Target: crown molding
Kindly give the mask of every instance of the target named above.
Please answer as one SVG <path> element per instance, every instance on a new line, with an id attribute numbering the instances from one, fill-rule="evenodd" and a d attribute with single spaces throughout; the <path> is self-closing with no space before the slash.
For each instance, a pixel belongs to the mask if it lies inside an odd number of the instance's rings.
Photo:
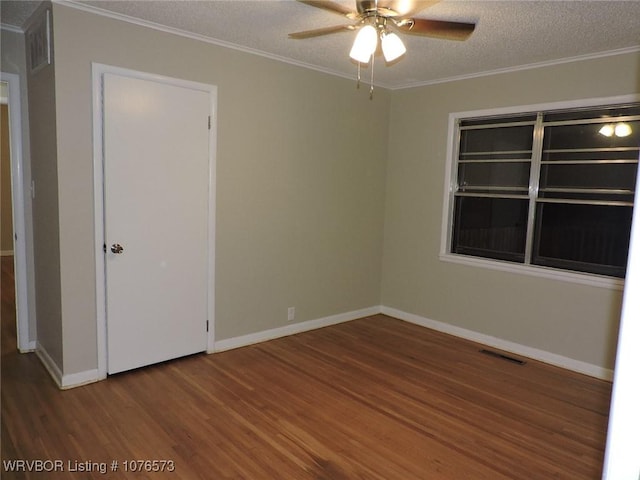
<path id="1" fill-rule="evenodd" d="M 252 48 L 240 45 L 149 21 L 110 11 L 74 0 L 52 0 L 52 3 L 140 26 L 222 47 L 239 51 L 330 75 L 352 80 L 355 78 L 345 73 Z M 607 57 L 640 52 L 640 45 L 629 47 L 534 63 L 468 74 L 410 83 L 394 86 L 386 83 L 374 82 L 375 87 L 391 90 L 401 90 L 438 84 L 515 72 Z"/>
<path id="2" fill-rule="evenodd" d="M 285 57 L 260 50 L 240 45 L 172 27 L 114 12 L 99 8 L 95 6 L 77 2 L 74 0 L 52 0 L 52 3 L 82 11 L 144 27 L 198 41 L 255 55 L 296 66 L 347 79 L 353 80 L 355 76 L 347 75 L 341 72 Z M 375 83 L 376 87 L 391 89 L 389 85 L 379 83 Z"/>
<path id="3" fill-rule="evenodd" d="M 13 33 L 24 34 L 24 30 L 17 26 L 7 24 L 3 23 L 0 23 L 0 30 L 8 31 Z"/>
<path id="4" fill-rule="evenodd" d="M 388 87 L 392 90 L 399 90 L 433 85 L 482 77 L 516 72 L 526 70 L 541 68 L 570 63 L 591 60 L 601 58 L 640 52 L 640 45 L 636 46 L 570 57 L 522 65 L 491 70 L 469 74 L 449 77 L 421 82 L 416 82 L 393 87 Z"/>

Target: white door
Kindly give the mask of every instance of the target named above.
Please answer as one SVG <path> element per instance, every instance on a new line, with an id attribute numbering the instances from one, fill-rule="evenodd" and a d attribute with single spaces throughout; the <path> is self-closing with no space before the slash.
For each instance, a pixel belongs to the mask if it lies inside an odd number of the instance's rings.
<path id="1" fill-rule="evenodd" d="M 207 350 L 208 275 L 209 121 L 211 100 L 209 92 L 143 79 L 105 73 L 103 78 L 105 270 L 106 275 L 107 371 L 111 374 Z"/>

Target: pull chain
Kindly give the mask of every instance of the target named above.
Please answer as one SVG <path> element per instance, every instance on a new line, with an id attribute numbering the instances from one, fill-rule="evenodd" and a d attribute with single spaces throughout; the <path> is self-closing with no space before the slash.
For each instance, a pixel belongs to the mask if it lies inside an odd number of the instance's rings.
<path id="1" fill-rule="evenodd" d="M 361 64 L 362 63 L 358 62 L 357 69 L 357 83 L 356 88 L 358 89 L 360 88 L 361 76 Z"/>
<path id="2" fill-rule="evenodd" d="M 371 59 L 371 79 L 369 95 L 370 100 L 374 99 L 373 98 L 374 84 L 374 70 L 375 58 L 375 54 L 372 54 Z"/>

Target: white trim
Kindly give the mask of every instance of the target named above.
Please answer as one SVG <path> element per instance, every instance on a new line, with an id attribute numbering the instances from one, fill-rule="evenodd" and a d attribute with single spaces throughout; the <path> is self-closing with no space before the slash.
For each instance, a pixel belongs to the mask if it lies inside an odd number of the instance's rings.
<path id="1" fill-rule="evenodd" d="M 29 317 L 30 319 L 27 273 L 27 255 L 24 187 L 24 167 L 22 129 L 22 117 L 20 83 L 20 75 L 0 72 L 0 79 L 8 84 L 8 98 L 10 133 L 10 149 L 13 220 L 14 242 L 14 262 L 16 297 L 16 308 L 17 342 L 19 351 L 26 351 L 30 349 Z"/>
<path id="2" fill-rule="evenodd" d="M 475 342 L 536 360 L 583 374 L 609 381 L 613 379 L 613 371 L 602 367 L 531 347 L 448 324 L 423 317 L 392 308 L 383 306 L 380 313 L 431 329 Z"/>
<path id="3" fill-rule="evenodd" d="M 217 169 L 216 159 L 217 145 L 217 128 L 218 124 L 217 115 L 217 87 L 210 87 L 209 93 L 210 101 L 210 115 L 211 115 L 209 135 L 209 187 L 208 210 L 209 217 L 208 234 L 208 295 L 207 299 L 208 305 L 208 318 L 207 353 L 211 353 L 214 351 L 215 339 L 215 268 L 216 259 L 215 255 L 216 247 L 216 203 Z"/>
<path id="4" fill-rule="evenodd" d="M 17 26 L 7 24 L 3 23 L 0 23 L 0 30 L 3 30 L 11 32 L 20 34 L 24 34 L 25 32 L 23 29 Z"/>
<path id="5" fill-rule="evenodd" d="M 612 396 L 603 473 L 603 479 L 616 480 L 621 479 L 640 480 L 640 459 L 637 448 L 640 436 L 640 385 L 638 381 L 640 374 L 640 350 L 637 345 L 640 338 L 640 297 L 637 293 L 640 289 L 640 209 L 635 208 L 633 215 L 633 222 L 627 270 L 627 282 L 624 294 L 617 350 L 615 375 Z M 636 185 L 636 195 L 640 195 L 640 172 L 639 170 Z"/>
<path id="6" fill-rule="evenodd" d="M 62 373 L 59 367 L 54 361 L 43 346 L 37 341 L 35 353 L 38 357 L 43 365 L 50 375 L 53 380 L 60 389 L 62 386 Z"/>
<path id="7" fill-rule="evenodd" d="M 457 164 L 458 148 L 459 139 L 456 135 L 457 130 L 456 126 L 460 114 L 450 113 L 448 121 L 447 146 L 445 164 L 444 187 L 443 212 L 441 228 L 440 256 L 449 254 L 449 247 L 451 244 L 451 231 L 450 224 L 453 225 L 453 202 L 451 202 L 453 189 L 455 185 L 456 172 L 453 171 Z"/>
<path id="8" fill-rule="evenodd" d="M 103 379 L 96 368 L 92 370 L 89 370 L 72 374 L 64 374 L 60 383 L 59 388 L 64 390 L 81 386 L 99 381 Z"/>
<path id="9" fill-rule="evenodd" d="M 92 5 L 77 2 L 73 0 L 52 0 L 53 3 L 67 7 L 143 27 L 222 47 L 231 49 L 304 68 L 339 77 L 353 80 L 354 76 L 331 69 L 315 65 L 245 46 L 221 40 L 172 27 L 114 12 L 102 9 Z M 382 88 L 391 88 L 388 86 L 377 82 L 376 85 Z"/>
<path id="10" fill-rule="evenodd" d="M 232 338 L 216 341 L 214 345 L 214 352 L 220 352 L 243 347 L 287 336 L 305 332 L 382 313 L 388 316 L 424 327 L 519 355 L 590 376 L 609 381 L 613 378 L 613 371 L 605 368 L 542 350 L 480 333 L 445 323 L 433 320 L 386 306 L 374 306 L 368 308 L 344 313 L 276 328 Z"/>
<path id="11" fill-rule="evenodd" d="M 103 74 L 108 73 L 208 92 L 211 103 L 210 113 L 212 122 L 209 140 L 209 229 L 208 288 L 207 308 L 209 319 L 209 330 L 207 334 L 206 351 L 213 352 L 215 324 L 215 228 L 216 161 L 217 86 L 128 69 L 96 63 L 92 63 L 93 130 L 94 208 L 96 287 L 96 322 L 98 362 L 96 380 L 103 379 L 107 377 L 107 339 L 106 290 L 105 267 L 103 251 L 104 241 L 104 181 L 103 158 L 103 111 L 102 82 Z"/>
<path id="12" fill-rule="evenodd" d="M 374 306 L 367 308 L 298 323 L 263 331 L 232 338 L 216 341 L 214 345 L 214 351 L 219 352 L 247 346 L 283 337 L 313 330 L 381 313 L 382 306 Z"/>
<path id="13" fill-rule="evenodd" d="M 12 250 L 3 250 L 1 251 L 0 252 L 0 256 L 12 256 L 14 255 L 14 251 Z"/>
<path id="14" fill-rule="evenodd" d="M 624 279 L 581 273 L 532 265 L 525 265 L 517 263 L 487 259 L 450 253 L 438 255 L 441 261 L 475 267 L 479 267 L 494 270 L 537 277 L 566 282 L 620 291 L 624 288 Z"/>
<path id="15" fill-rule="evenodd" d="M 519 114 L 534 113 L 538 111 L 545 111 L 582 108 L 640 102 L 640 93 L 633 94 L 619 95 L 606 97 L 584 98 L 562 101 L 523 105 L 518 105 L 503 107 L 454 112 L 450 113 L 455 119 L 464 118 Z"/>
<path id="16" fill-rule="evenodd" d="M 103 150 L 102 121 L 103 116 L 102 107 L 102 81 L 103 73 L 100 67 L 92 63 L 92 80 L 93 122 L 92 126 L 93 148 L 94 194 L 94 227 L 96 282 L 96 326 L 97 348 L 97 368 L 99 377 L 103 379 L 107 377 L 107 368 L 106 291 L 105 265 L 103 252 L 104 240 L 104 190 L 103 179 L 104 173 L 102 155 Z"/>
<path id="17" fill-rule="evenodd" d="M 633 46 L 624 48 L 592 53 L 529 64 L 520 65 L 479 72 L 431 80 L 408 83 L 398 86 L 388 88 L 392 90 L 399 90 L 433 85 L 451 82 L 509 73 L 553 66 L 614 56 L 640 52 L 640 46 Z"/>
<path id="18" fill-rule="evenodd" d="M 610 277 L 580 273 L 531 265 L 527 265 L 455 254 L 448 251 L 451 241 L 450 227 L 453 220 L 453 203 L 451 199 L 455 181 L 455 171 L 458 143 L 455 133 L 458 120 L 466 118 L 531 113 L 531 112 L 590 107 L 640 102 L 640 94 L 631 94 L 608 97 L 586 98 L 567 101 L 496 108 L 457 112 L 449 113 L 443 196 L 443 202 L 439 258 L 441 261 L 514 273 L 616 290 L 622 290 L 624 286 L 624 280 Z"/>
<path id="19" fill-rule="evenodd" d="M 59 367 L 40 343 L 37 343 L 35 347 L 36 354 L 47 371 L 59 389 L 64 390 L 96 382 L 102 379 L 97 369 L 80 372 L 73 374 L 65 374 L 63 375 Z"/>
<path id="20" fill-rule="evenodd" d="M 372 316 L 378 314 L 382 314 L 426 328 L 434 330 L 539 361 L 604 380 L 609 381 L 613 380 L 613 371 L 605 368 L 538 349 L 434 320 L 386 306 L 374 306 L 366 308 L 334 315 L 222 340 L 214 341 L 212 350 L 208 353 L 226 351 L 309 331 Z M 36 353 L 60 389 L 70 388 L 101 380 L 106 377 L 97 369 L 63 376 L 58 367 L 42 346 L 38 342 Z"/>
<path id="21" fill-rule="evenodd" d="M 274 54 L 260 50 L 240 45 L 149 21 L 102 9 L 89 4 L 79 3 L 75 0 L 52 0 L 52 3 L 141 26 L 223 47 L 232 49 L 312 70 L 343 78 L 354 79 L 352 75 Z M 379 87 L 391 90 L 400 90 L 456 81 L 546 67 L 588 60 L 639 52 L 640 46 L 633 46 L 624 48 L 592 53 L 581 55 L 498 69 L 431 80 L 408 83 L 396 86 L 384 83 L 374 83 Z"/>

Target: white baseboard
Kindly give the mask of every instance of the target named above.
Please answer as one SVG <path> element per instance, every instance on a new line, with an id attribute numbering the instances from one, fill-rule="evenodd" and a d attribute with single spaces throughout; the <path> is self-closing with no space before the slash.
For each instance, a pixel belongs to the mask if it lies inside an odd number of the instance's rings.
<path id="1" fill-rule="evenodd" d="M 62 376 L 62 381 L 59 387 L 64 390 L 96 382 L 102 380 L 107 377 L 101 377 L 97 368 L 92 370 L 89 370 L 72 374 L 66 374 Z"/>
<path id="2" fill-rule="evenodd" d="M 469 340 L 488 346 L 526 357 L 586 375 L 609 381 L 613 381 L 613 370 L 608 369 L 584 362 L 559 355 L 506 340 L 469 330 L 402 311 L 389 307 L 381 306 L 381 313 L 405 321 L 438 331 Z"/>
<path id="3" fill-rule="evenodd" d="M 58 387 L 61 388 L 62 382 L 62 373 L 60 369 L 43 346 L 38 342 L 37 343 L 35 353 L 41 361 L 43 365 L 50 375 Z"/>
<path id="4" fill-rule="evenodd" d="M 219 352 L 242 347 L 282 337 L 304 332 L 361 318 L 381 313 L 381 306 L 375 306 L 367 308 L 303 322 L 241 336 L 217 341 L 214 344 L 214 352 Z"/>
<path id="5" fill-rule="evenodd" d="M 37 346 L 36 341 L 29 341 L 27 344 L 26 348 L 22 348 L 18 347 L 18 351 L 21 353 L 31 353 L 36 351 Z"/>
<path id="6" fill-rule="evenodd" d="M 101 380 L 105 377 L 100 377 L 99 373 L 97 369 L 71 374 L 62 375 L 61 370 L 41 344 L 37 343 L 35 347 L 36 354 L 58 387 L 62 390 L 80 386 Z"/>
<path id="7" fill-rule="evenodd" d="M 583 374 L 608 381 L 613 381 L 613 370 L 608 369 L 584 362 L 499 338 L 487 335 L 392 308 L 384 306 L 376 306 L 364 309 L 308 321 L 228 339 L 221 340 L 214 343 L 214 352 L 221 352 L 316 329 L 381 313 L 398 319 L 485 345 Z"/>
<path id="8" fill-rule="evenodd" d="M 381 313 L 407 322 L 469 340 L 566 369 L 608 381 L 613 381 L 613 370 L 608 369 L 531 347 L 423 317 L 385 306 L 375 306 L 363 309 L 307 321 L 214 342 L 214 352 L 221 352 L 287 336 L 305 332 Z M 39 343 L 31 342 L 36 353 L 56 384 L 61 389 L 71 388 L 102 380 L 107 377 L 101 377 L 97 369 L 64 375 L 45 349 Z"/>

